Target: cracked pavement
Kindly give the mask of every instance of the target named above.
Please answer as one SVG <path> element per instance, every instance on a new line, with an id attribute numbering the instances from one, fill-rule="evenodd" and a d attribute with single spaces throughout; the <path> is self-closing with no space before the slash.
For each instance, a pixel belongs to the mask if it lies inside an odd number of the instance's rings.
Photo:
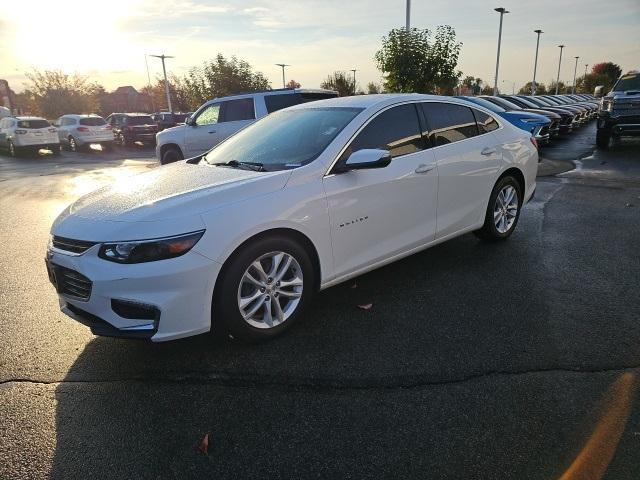
<path id="1" fill-rule="evenodd" d="M 69 478 L 311 478 L 640 479 L 640 415 L 636 395 L 640 365 L 640 254 L 640 141 L 620 143 L 607 152 L 594 151 L 594 124 L 542 151 L 545 158 L 570 165 L 568 172 L 540 177 L 535 199 L 524 208 L 516 233 L 504 244 L 485 244 L 468 234 L 324 291 L 315 300 L 308 314 L 285 336 L 257 347 L 205 336 L 161 344 L 93 337 L 87 329 L 59 312 L 56 296 L 45 272 L 43 258 L 52 219 L 74 198 L 105 183 L 155 166 L 151 151 L 131 150 L 14 160 L 0 155 L 1 265 L 0 311 L 0 479 Z M 209 455 L 199 453 L 196 445 L 206 432 L 210 435 Z M 356 308 L 361 303 L 374 303 L 368 312 Z"/>

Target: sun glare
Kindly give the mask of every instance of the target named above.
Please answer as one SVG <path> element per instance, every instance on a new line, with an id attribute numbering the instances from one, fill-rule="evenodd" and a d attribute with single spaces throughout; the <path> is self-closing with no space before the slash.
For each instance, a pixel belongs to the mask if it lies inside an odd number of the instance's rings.
<path id="1" fill-rule="evenodd" d="M 12 53 L 21 59 L 24 64 L 39 68 L 55 68 L 70 72 L 119 67 L 119 57 L 124 49 L 115 47 L 124 34 L 120 29 L 120 23 L 126 16 L 135 0 L 126 2 L 117 0 L 106 3 L 93 0 L 67 0 L 55 2 L 44 0 L 30 1 L 28 8 L 7 9 L 7 15 L 14 33 Z"/>

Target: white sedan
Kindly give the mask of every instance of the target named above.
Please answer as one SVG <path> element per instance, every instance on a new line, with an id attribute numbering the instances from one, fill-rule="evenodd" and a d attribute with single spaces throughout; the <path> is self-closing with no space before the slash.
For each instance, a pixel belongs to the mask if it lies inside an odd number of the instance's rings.
<path id="1" fill-rule="evenodd" d="M 522 207 L 535 192 L 538 155 L 535 140 L 527 133 L 494 116 L 490 111 L 453 98 L 413 94 L 390 94 L 339 98 L 299 105 L 269 115 L 231 137 L 202 156 L 168 165 L 91 193 L 68 207 L 54 222 L 46 258 L 49 275 L 56 288 L 62 311 L 90 327 L 94 334 L 165 341 L 206 332 L 219 325 L 238 338 L 253 342 L 270 338 L 289 328 L 300 316 L 316 292 L 469 231 L 486 240 L 504 240 L 514 232 Z"/>

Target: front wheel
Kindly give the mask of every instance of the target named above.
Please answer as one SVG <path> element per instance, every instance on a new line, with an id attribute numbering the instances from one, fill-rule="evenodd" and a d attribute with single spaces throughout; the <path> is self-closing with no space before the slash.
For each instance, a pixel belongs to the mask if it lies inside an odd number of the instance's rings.
<path id="1" fill-rule="evenodd" d="M 474 232 L 476 236 L 484 240 L 490 241 L 505 240 L 513 233 L 517 224 L 522 206 L 523 196 L 520 185 L 514 177 L 508 175 L 502 178 L 497 182 L 492 191 L 486 212 L 484 224 L 482 228 Z"/>
<path id="2" fill-rule="evenodd" d="M 18 156 L 19 152 L 17 147 L 15 147 L 15 146 L 11 140 L 9 140 L 8 143 L 8 148 L 10 156 L 15 158 L 16 157 Z"/>
<path id="3" fill-rule="evenodd" d="M 308 253 L 298 242 L 280 235 L 258 239 L 242 248 L 231 259 L 218 280 L 214 297 L 213 322 L 221 322 L 234 337 L 252 343 L 268 340 L 287 330 L 299 317 L 310 301 L 316 289 L 314 266 Z"/>
<path id="4" fill-rule="evenodd" d="M 175 162 L 183 159 L 184 158 L 181 152 L 178 148 L 174 147 L 169 147 L 162 155 L 161 160 L 161 164 L 166 164 Z"/>

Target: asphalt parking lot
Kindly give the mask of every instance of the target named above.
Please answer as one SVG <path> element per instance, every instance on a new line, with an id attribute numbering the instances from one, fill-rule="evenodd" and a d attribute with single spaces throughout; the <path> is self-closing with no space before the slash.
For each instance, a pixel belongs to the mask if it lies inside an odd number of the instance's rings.
<path id="1" fill-rule="evenodd" d="M 257 347 L 204 335 L 163 345 L 96 337 L 59 311 L 55 293 L 47 278 L 43 260 L 50 223 L 69 202 L 104 183 L 156 167 L 152 150 L 140 148 L 12 159 L 0 152 L 0 270 L 0 479 L 71 478 L 307 478 L 640 479 L 640 411 L 636 394 L 640 376 L 640 140 L 625 142 L 606 152 L 596 151 L 594 124 L 544 150 L 536 197 L 524 208 L 516 233 L 505 243 L 485 244 L 468 234 L 320 293 L 308 314 L 285 336 Z M 198 442 L 209 434 L 208 455 L 198 450 Z M 356 307 L 364 303 L 374 304 L 369 311 Z"/>

